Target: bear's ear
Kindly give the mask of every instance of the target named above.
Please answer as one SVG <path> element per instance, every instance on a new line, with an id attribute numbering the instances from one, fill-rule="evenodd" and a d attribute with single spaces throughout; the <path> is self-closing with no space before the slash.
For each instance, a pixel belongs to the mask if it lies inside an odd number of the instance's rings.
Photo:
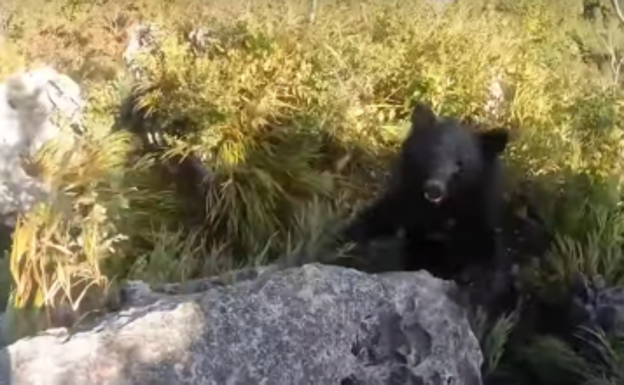
<path id="1" fill-rule="evenodd" d="M 501 154 L 506 148 L 509 141 L 509 133 L 507 129 L 501 128 L 496 128 L 486 131 L 482 131 L 477 134 L 478 136 L 483 153 L 488 156 L 495 156 Z"/>
<path id="2" fill-rule="evenodd" d="M 412 128 L 417 129 L 429 127 L 435 123 L 436 117 L 434 113 L 429 106 L 421 103 L 416 103 L 412 111 L 411 118 Z"/>

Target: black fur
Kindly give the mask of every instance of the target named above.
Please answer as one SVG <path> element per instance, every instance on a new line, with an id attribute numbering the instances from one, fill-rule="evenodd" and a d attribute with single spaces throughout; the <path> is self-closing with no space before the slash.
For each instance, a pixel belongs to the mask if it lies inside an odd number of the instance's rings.
<path id="1" fill-rule="evenodd" d="M 394 236 L 400 230 L 405 231 L 405 249 L 403 261 L 405 270 L 417 270 L 424 269 L 439 277 L 447 279 L 455 278 L 467 268 L 488 269 L 499 264 L 503 252 L 500 233 L 501 217 L 503 209 L 502 177 L 499 156 L 505 149 L 509 139 L 507 129 L 479 131 L 454 119 L 437 117 L 428 106 L 418 105 L 413 110 L 411 118 L 412 128 L 402 147 L 392 173 L 390 182 L 382 196 L 356 217 L 355 221 L 344 230 L 342 240 L 365 244 L 376 238 Z"/>

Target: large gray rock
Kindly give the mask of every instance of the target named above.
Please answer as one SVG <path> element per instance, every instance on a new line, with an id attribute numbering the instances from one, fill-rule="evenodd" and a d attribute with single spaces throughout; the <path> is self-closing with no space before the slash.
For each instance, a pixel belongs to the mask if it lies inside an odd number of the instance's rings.
<path id="1" fill-rule="evenodd" d="M 269 385 L 426 384 L 481 384 L 480 370 L 482 355 L 462 308 L 451 299 L 455 284 L 437 279 L 425 272 L 370 275 L 351 269 L 310 263 L 302 267 L 279 270 L 273 269 L 232 285 L 206 284 L 207 291 L 174 295 L 139 289 L 134 293 L 144 304 L 114 314 L 91 329 L 68 335 L 61 333 L 43 335 L 21 340 L 0 351 L 0 385 L 164 384 L 265 384 Z"/>
<path id="2" fill-rule="evenodd" d="M 67 126 L 77 130 L 81 125 L 81 114 L 85 103 L 81 95 L 80 87 L 69 77 L 59 73 L 50 67 L 42 67 L 15 73 L 0 83 L 0 222 L 10 229 L 0 228 L 0 232 L 11 231 L 17 215 L 27 212 L 35 204 L 47 198 L 49 191 L 43 183 L 24 170 L 22 157 L 28 157 L 37 152 L 45 143 L 54 138 L 61 138 L 69 145 L 73 145 L 73 133 L 62 132 L 59 126 L 54 121 L 67 121 Z"/>

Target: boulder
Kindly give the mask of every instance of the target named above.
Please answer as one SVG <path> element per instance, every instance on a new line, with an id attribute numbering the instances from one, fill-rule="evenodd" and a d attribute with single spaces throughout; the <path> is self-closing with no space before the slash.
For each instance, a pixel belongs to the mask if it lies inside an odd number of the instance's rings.
<path id="1" fill-rule="evenodd" d="M 463 308 L 453 300 L 456 290 L 455 283 L 440 280 L 423 271 L 368 274 L 353 269 L 314 263 L 295 268 L 258 270 L 255 274 L 239 275 L 233 284 L 212 280 L 189 289 L 189 285 L 158 289 L 135 283 L 132 290 L 126 293 L 122 309 L 98 321 L 96 325 L 69 332 L 63 329 L 53 329 L 32 338 L 22 339 L 0 351 L 0 385 L 173 384 L 268 384 L 272 385 L 339 384 L 436 384 L 473 385 L 482 384 L 480 370 L 482 355 Z"/>
<path id="2" fill-rule="evenodd" d="M 57 72 L 51 67 L 44 66 L 39 68 L 17 72 L 0 83 L 0 158 L 0 242 L 4 244 L 12 231 L 16 216 L 30 210 L 34 204 L 47 198 L 49 192 L 46 186 L 23 167 L 23 158 L 27 158 L 35 153 L 50 139 L 62 137 L 64 143 L 73 144 L 74 132 L 68 133 L 62 132 L 54 120 L 62 121 L 67 119 L 67 126 L 78 132 L 81 128 L 81 114 L 85 103 L 81 95 L 80 87 L 68 76 Z"/>

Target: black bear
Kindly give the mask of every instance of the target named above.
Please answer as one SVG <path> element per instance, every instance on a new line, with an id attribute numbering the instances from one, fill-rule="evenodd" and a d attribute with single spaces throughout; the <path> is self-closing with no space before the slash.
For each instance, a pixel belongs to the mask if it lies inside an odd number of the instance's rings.
<path id="1" fill-rule="evenodd" d="M 375 238 L 393 236 L 400 230 L 404 230 L 405 242 L 403 261 L 405 270 L 417 270 L 424 269 L 436 276 L 451 280 L 468 268 L 485 268 L 489 271 L 498 267 L 503 250 L 499 227 L 503 208 L 502 176 L 499 157 L 505 149 L 509 139 L 507 130 L 501 128 L 485 131 L 479 131 L 452 118 L 438 117 L 428 106 L 420 104 L 414 107 L 411 116 L 411 131 L 403 144 L 393 170 L 389 184 L 381 197 L 357 216 L 355 220 L 344 230 L 341 240 L 364 244 Z M 446 240 L 434 239 L 442 233 Z"/>

